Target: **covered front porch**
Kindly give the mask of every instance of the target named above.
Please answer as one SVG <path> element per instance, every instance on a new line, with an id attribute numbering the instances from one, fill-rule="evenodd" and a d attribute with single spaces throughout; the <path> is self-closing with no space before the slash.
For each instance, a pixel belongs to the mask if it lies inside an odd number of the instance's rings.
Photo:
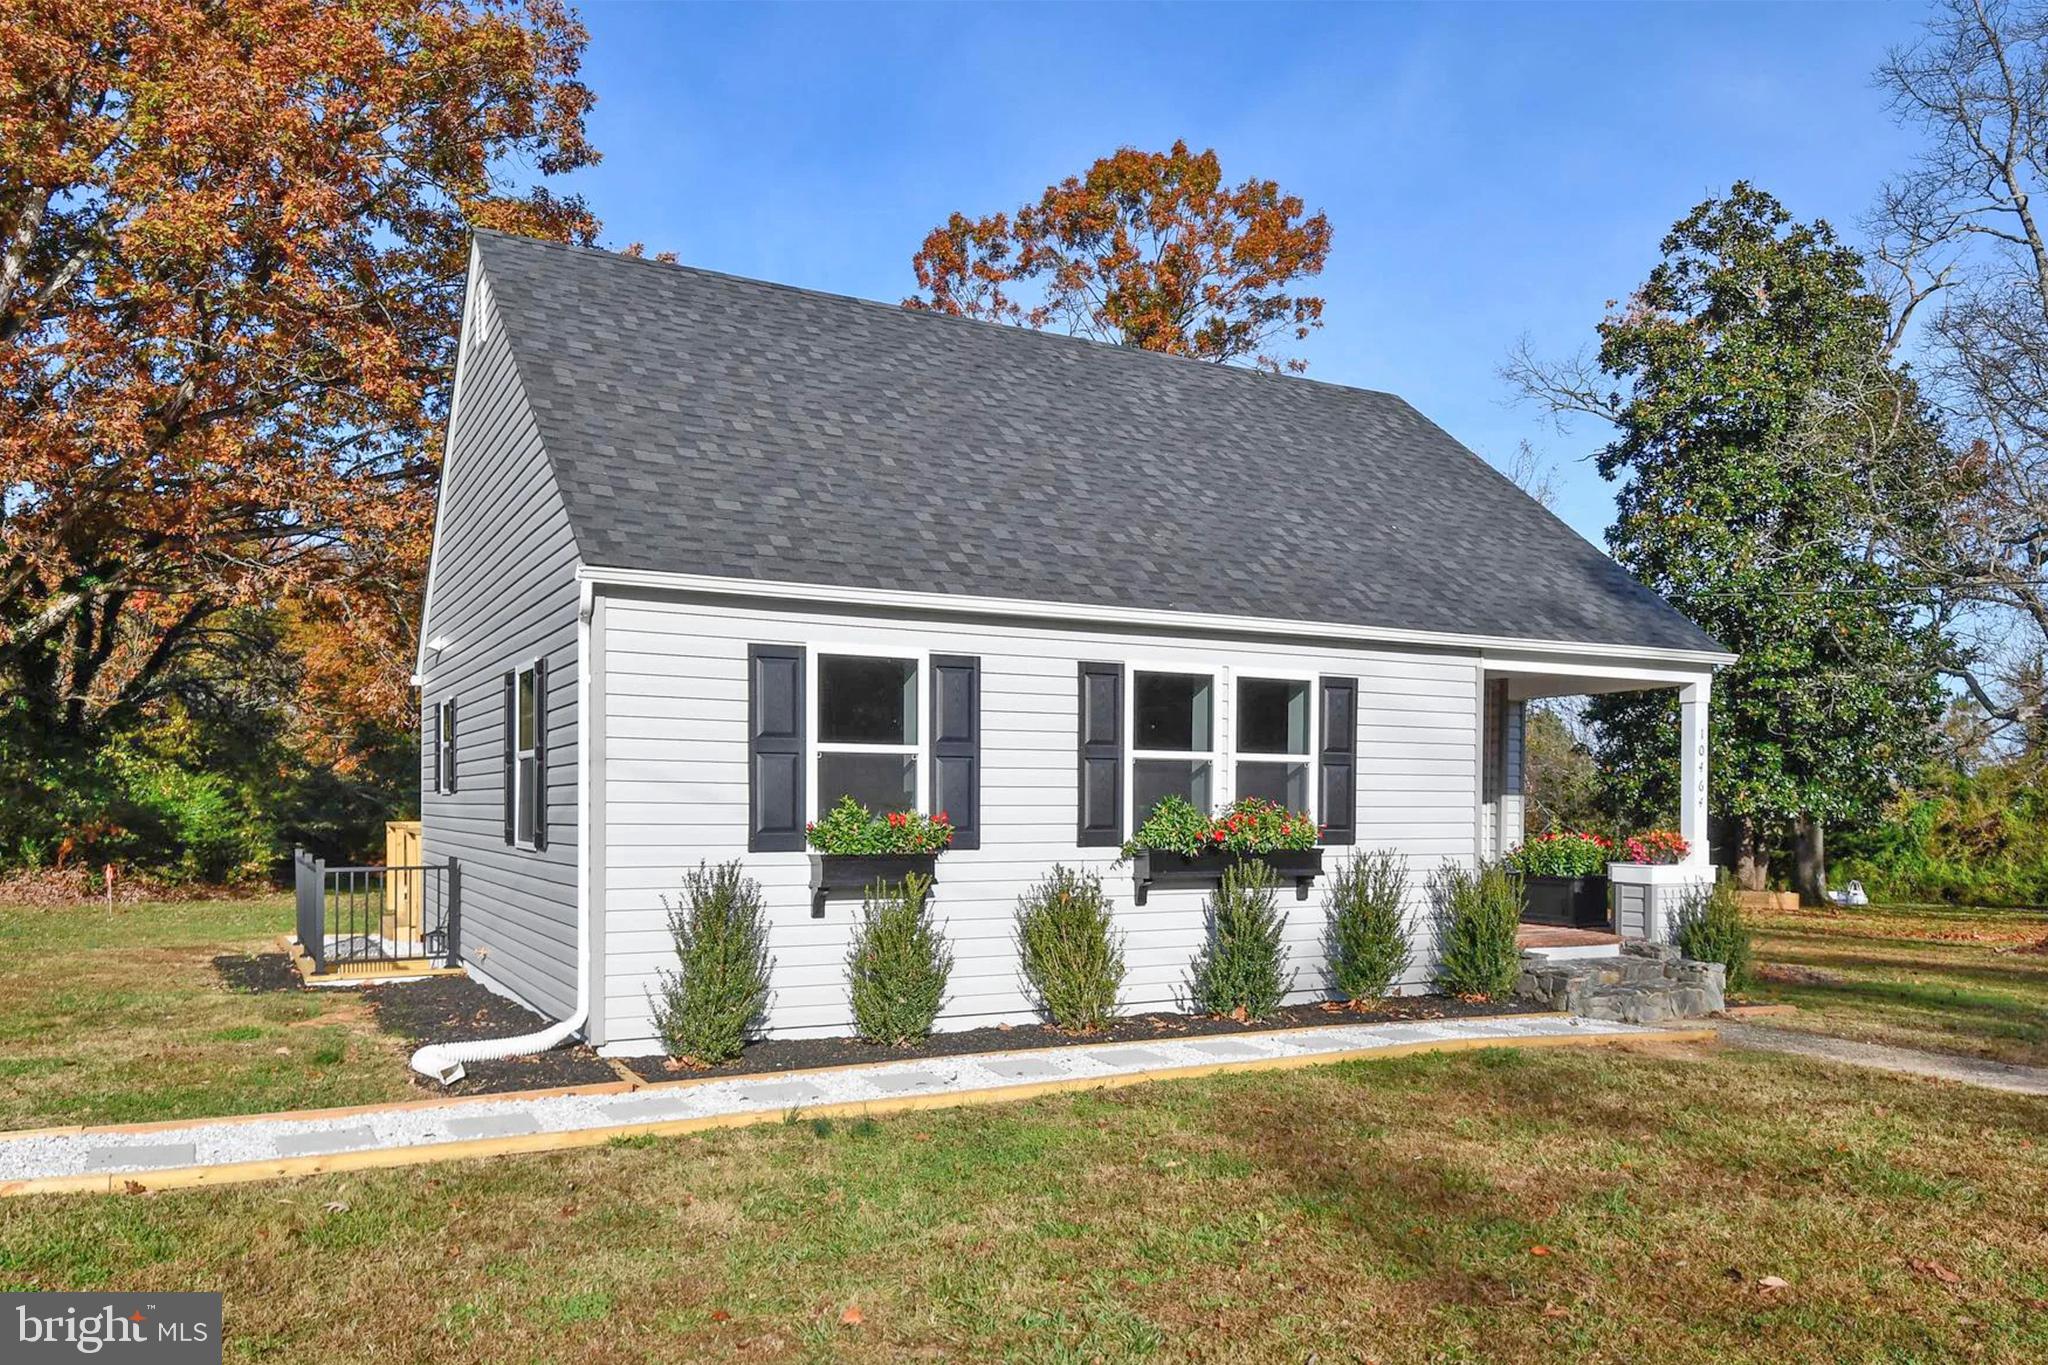
<path id="1" fill-rule="evenodd" d="M 1675 690 L 1678 694 L 1677 744 L 1680 776 L 1677 828 L 1688 849 L 1678 865 L 1610 863 L 1605 887 L 1582 887 L 1573 907 L 1538 906 L 1526 911 L 1519 940 L 1524 948 L 1558 958 L 1612 952 L 1623 939 L 1668 939 L 1670 916 L 1678 901 L 1712 876 L 1708 845 L 1708 733 L 1714 663 L 1584 659 L 1488 654 L 1481 665 L 1481 775 L 1477 843 L 1482 859 L 1501 859 L 1523 841 L 1529 823 L 1525 753 L 1527 704 L 1534 700 L 1650 690 Z"/>

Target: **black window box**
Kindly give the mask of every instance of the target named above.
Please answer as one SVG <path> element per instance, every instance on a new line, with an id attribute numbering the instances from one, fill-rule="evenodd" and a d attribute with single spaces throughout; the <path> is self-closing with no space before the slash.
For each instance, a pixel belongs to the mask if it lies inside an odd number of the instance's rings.
<path id="1" fill-rule="evenodd" d="M 861 893 L 878 882 L 896 884 L 913 874 L 935 880 L 936 852 L 892 854 L 813 854 L 812 917 L 823 917 L 826 897 L 835 891 Z"/>
<path id="2" fill-rule="evenodd" d="M 1136 905 L 1144 905 L 1151 885 L 1220 883 L 1227 869 L 1245 862 L 1263 862 L 1282 881 L 1293 880 L 1298 901 L 1307 899 L 1309 885 L 1323 873 L 1324 848 L 1300 850 L 1277 850 L 1260 853 L 1242 853 L 1225 850 L 1189 856 L 1173 850 L 1140 850 L 1133 855 Z"/>
<path id="3" fill-rule="evenodd" d="M 1524 876 L 1524 922 L 1577 928 L 1604 929 L 1609 925 L 1608 880 L 1605 876 L 1574 877 L 1554 876 Z"/>

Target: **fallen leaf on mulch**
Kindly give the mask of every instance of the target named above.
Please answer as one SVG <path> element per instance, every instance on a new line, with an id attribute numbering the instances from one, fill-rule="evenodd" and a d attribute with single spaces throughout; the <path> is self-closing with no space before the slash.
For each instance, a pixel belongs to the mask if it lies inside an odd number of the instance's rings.
<path id="1" fill-rule="evenodd" d="M 1962 1279 L 1961 1275 L 1938 1260 L 1915 1258 L 1908 1258 L 1907 1263 L 1910 1268 L 1917 1273 L 1928 1276 L 1944 1284 L 1959 1284 Z"/>
<path id="2" fill-rule="evenodd" d="M 864 1322 L 864 1317 L 858 1307 L 849 1305 L 840 1315 L 840 1324 L 847 1326 L 858 1326 Z"/>

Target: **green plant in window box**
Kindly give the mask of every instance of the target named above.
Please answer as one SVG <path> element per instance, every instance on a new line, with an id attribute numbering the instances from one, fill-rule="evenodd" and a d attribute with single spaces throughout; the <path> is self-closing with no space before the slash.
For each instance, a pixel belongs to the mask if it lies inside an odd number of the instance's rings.
<path id="1" fill-rule="evenodd" d="M 1527 840 L 1509 853 L 1505 860 L 1511 870 L 1527 876 L 1577 878 L 1604 876 L 1609 862 L 1616 858 L 1612 841 L 1598 834 L 1575 831 L 1551 831 Z"/>
<path id="2" fill-rule="evenodd" d="M 955 835 L 945 810 L 930 814 L 908 811 L 874 814 L 851 796 L 844 796 L 824 817 L 806 826 L 808 846 L 822 853 L 852 855 L 936 853 L 946 850 Z"/>
<path id="3" fill-rule="evenodd" d="M 1313 849 L 1318 846 L 1320 831 L 1309 813 L 1290 811 L 1278 803 L 1255 797 L 1242 797 L 1212 818 L 1181 797 L 1168 797 L 1161 800 L 1120 851 L 1126 859 L 1141 851 L 1175 852 L 1190 858 L 1213 852 L 1250 853 Z"/>

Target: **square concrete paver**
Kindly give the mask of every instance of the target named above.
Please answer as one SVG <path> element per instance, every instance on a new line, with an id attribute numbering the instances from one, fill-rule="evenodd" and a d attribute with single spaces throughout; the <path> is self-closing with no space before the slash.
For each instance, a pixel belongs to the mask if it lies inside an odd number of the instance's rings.
<path id="1" fill-rule="evenodd" d="M 97 1171 L 119 1168 L 160 1169 L 196 1165 L 196 1144 L 133 1145 L 102 1147 L 89 1150 L 86 1156 L 86 1170 Z"/>
<path id="2" fill-rule="evenodd" d="M 1088 1052 L 1081 1054 L 1104 1065 L 1120 1069 L 1137 1069 L 1159 1067 L 1175 1064 L 1168 1055 L 1148 1049 L 1134 1048 L 1114 1048 Z"/>
<path id="3" fill-rule="evenodd" d="M 376 1141 L 373 1131 L 368 1126 L 279 1136 L 274 1142 L 280 1157 L 296 1157 L 320 1155 L 360 1149 L 374 1146 Z"/>
<path id="4" fill-rule="evenodd" d="M 1047 1059 L 1022 1057 L 989 1061 L 981 1063 L 984 1069 L 1004 1079 L 1024 1081 L 1056 1078 L 1069 1074 Z"/>
<path id="5" fill-rule="evenodd" d="M 635 1123 L 658 1122 L 689 1117 L 695 1110 L 686 1096 L 675 1094 L 657 1094 L 604 1103 L 597 1106 L 599 1110 L 608 1120 L 619 1123 Z"/>
<path id="6" fill-rule="evenodd" d="M 1226 1039 L 1217 1039 L 1198 1042 L 1192 1045 L 1195 1050 L 1212 1058 L 1230 1060 L 1249 1059 L 1269 1055 L 1242 1042 Z"/>
<path id="7" fill-rule="evenodd" d="M 538 1123 L 531 1114 L 513 1112 L 451 1119 L 447 1125 L 452 1136 L 459 1140 L 517 1136 L 540 1132 Z"/>
<path id="8" fill-rule="evenodd" d="M 826 1099 L 825 1093 L 812 1083 L 801 1081 L 747 1083 L 739 1089 L 739 1097 L 744 1103 L 786 1105 L 817 1102 Z"/>
<path id="9" fill-rule="evenodd" d="M 876 1088 L 886 1093 L 909 1093 L 939 1089 L 947 1083 L 944 1077 L 930 1071 L 914 1070 L 871 1076 L 868 1081 Z"/>

